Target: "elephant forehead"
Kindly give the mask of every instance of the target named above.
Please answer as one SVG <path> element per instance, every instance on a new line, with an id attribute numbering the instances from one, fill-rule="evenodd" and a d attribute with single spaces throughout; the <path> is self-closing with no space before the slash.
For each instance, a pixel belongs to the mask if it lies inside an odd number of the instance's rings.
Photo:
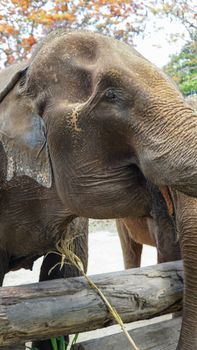
<path id="1" fill-rule="evenodd" d="M 64 35 L 57 34 L 57 36 L 52 35 L 47 37 L 45 41 L 39 46 L 37 50 L 33 56 L 32 60 L 39 59 L 40 63 L 45 60 L 53 62 L 55 60 L 70 62 L 72 64 L 73 59 L 75 59 L 82 64 L 86 64 L 88 65 L 95 64 L 98 60 L 98 58 L 102 55 L 103 58 L 108 55 L 109 51 L 112 54 L 111 50 L 113 45 L 112 43 L 116 42 L 114 39 L 97 34 L 88 32 L 73 32 L 71 33 L 63 33 Z M 112 41 L 111 43 L 110 38 Z"/>
<path id="2" fill-rule="evenodd" d="M 28 74 L 29 78 L 28 83 L 31 89 L 43 88 L 44 91 L 50 89 L 53 95 L 67 99 L 73 102 L 83 102 L 91 95 L 96 83 L 102 78 L 112 76 L 116 79 L 120 77 L 124 84 L 124 77 L 126 77 L 125 81 L 126 85 L 129 77 L 133 81 L 139 79 L 143 80 L 146 75 L 145 84 L 150 74 L 152 80 L 157 80 L 158 76 L 154 68 L 151 69 L 150 65 L 138 52 L 127 45 L 116 40 L 99 34 L 84 32 L 74 32 L 69 34 L 63 33 L 55 35 L 54 33 L 48 36 L 41 46 L 37 50 L 31 60 L 30 68 Z M 148 70 L 149 74 L 144 74 Z"/>
<path id="3" fill-rule="evenodd" d="M 41 66 L 43 63 L 47 64 L 61 62 L 73 63 L 73 60 L 76 60 L 82 64 L 93 65 L 97 62 L 101 55 L 105 61 L 105 56 L 108 60 L 112 61 L 112 56 L 115 52 L 120 54 L 123 49 L 119 47 L 121 43 L 116 40 L 112 38 L 108 37 L 102 35 L 89 32 L 77 32 L 67 33 L 65 32 L 61 34 L 59 32 L 55 36 L 53 32 L 47 36 L 43 42 L 39 45 L 32 56 L 30 62 L 36 62 L 38 66 L 38 60 Z M 130 47 L 122 43 L 125 49 Z"/>

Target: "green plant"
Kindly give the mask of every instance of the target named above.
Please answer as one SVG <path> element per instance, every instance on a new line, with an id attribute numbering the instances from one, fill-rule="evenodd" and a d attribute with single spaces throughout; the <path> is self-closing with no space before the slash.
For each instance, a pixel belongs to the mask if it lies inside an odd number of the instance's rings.
<path id="1" fill-rule="evenodd" d="M 196 54 L 197 46 L 197 42 L 196 40 L 186 44 L 178 55 L 173 55 L 170 61 L 164 68 L 165 72 L 172 78 L 179 87 L 180 91 L 186 96 L 197 93 L 197 58 Z"/>
<path id="2" fill-rule="evenodd" d="M 67 350 L 68 346 L 68 343 L 65 341 L 64 336 L 59 336 L 61 337 L 51 337 L 51 340 L 52 350 Z M 74 335 L 70 348 L 72 350 L 74 343 L 75 345 L 78 337 L 78 333 Z M 38 350 L 36 349 L 31 349 L 34 350 Z"/>

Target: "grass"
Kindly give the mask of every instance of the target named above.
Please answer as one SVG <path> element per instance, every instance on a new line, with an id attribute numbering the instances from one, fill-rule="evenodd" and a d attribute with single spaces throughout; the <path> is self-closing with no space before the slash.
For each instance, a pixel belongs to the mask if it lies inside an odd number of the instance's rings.
<path id="1" fill-rule="evenodd" d="M 61 337 L 51 337 L 51 340 L 52 350 L 67 350 L 68 348 L 68 343 L 65 341 L 64 336 L 59 336 Z M 72 350 L 74 343 L 75 345 L 78 337 L 78 334 L 75 334 L 75 335 L 72 341 L 70 348 Z"/>
<path id="2" fill-rule="evenodd" d="M 52 337 L 50 338 L 51 342 L 52 350 L 67 350 L 69 344 L 65 341 L 64 336 L 59 336 L 61 337 Z M 70 346 L 70 350 L 74 349 L 73 348 L 73 345 L 76 344 L 77 338 L 78 338 L 78 334 L 79 333 L 75 334 L 71 344 Z M 33 350 L 40 350 L 36 347 L 31 348 L 27 347 L 28 349 Z"/>

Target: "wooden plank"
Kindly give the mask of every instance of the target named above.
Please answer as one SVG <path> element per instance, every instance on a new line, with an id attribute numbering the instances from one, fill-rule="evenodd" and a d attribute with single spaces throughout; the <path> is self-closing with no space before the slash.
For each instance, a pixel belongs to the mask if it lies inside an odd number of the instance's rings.
<path id="1" fill-rule="evenodd" d="M 35 339 L 41 339 L 56 335 L 71 334 L 105 327 L 114 323 L 104 303 L 94 290 L 89 286 L 83 277 L 56 280 L 21 286 L 0 288 L 0 346 L 12 344 L 17 342 Z M 183 271 L 182 262 L 167 263 L 139 269 L 135 269 L 118 272 L 92 276 L 92 279 L 105 295 L 120 314 L 124 322 L 130 322 L 143 319 L 146 319 L 170 312 L 176 311 L 181 309 L 181 305 L 183 284 Z"/>
<path id="2" fill-rule="evenodd" d="M 142 350 L 172 350 L 176 349 L 181 327 L 181 317 L 177 317 L 168 321 L 164 321 L 143 327 L 140 327 L 130 331 L 129 332 L 138 347 Z M 73 347 L 73 350 L 127 350 L 131 348 L 125 336 L 121 333 L 117 333 L 112 335 L 103 337 L 98 339 L 93 339 L 77 344 Z"/>

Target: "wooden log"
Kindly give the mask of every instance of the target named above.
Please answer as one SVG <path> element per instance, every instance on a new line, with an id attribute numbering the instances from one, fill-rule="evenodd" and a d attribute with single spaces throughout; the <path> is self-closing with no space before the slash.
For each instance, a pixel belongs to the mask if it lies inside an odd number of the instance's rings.
<path id="1" fill-rule="evenodd" d="M 176 349 L 179 337 L 181 326 L 181 317 L 177 317 L 168 321 L 164 321 L 131 330 L 129 333 L 136 344 L 140 350 L 172 350 Z M 131 348 L 126 337 L 121 333 L 115 334 L 96 339 L 92 339 L 73 346 L 73 350 L 123 350 L 127 350 Z"/>
<path id="2" fill-rule="evenodd" d="M 18 342 L 36 339 L 42 339 L 47 337 L 86 331 L 105 327 L 114 323 L 114 322 L 101 298 L 97 295 L 96 291 L 91 288 L 83 277 L 81 277 L 43 282 L 21 286 L 0 288 L 0 346 L 12 344 Z M 130 322 L 153 317 L 170 312 L 176 311 L 181 309 L 181 305 L 183 284 L 183 272 L 182 261 L 167 263 L 139 269 L 135 269 L 118 272 L 92 276 L 92 279 L 105 295 L 120 314 L 124 322 Z"/>
<path id="3" fill-rule="evenodd" d="M 1 350 L 24 350 L 26 349 L 25 344 L 26 343 L 21 343 L 19 344 L 15 344 L 13 345 L 0 347 Z"/>

